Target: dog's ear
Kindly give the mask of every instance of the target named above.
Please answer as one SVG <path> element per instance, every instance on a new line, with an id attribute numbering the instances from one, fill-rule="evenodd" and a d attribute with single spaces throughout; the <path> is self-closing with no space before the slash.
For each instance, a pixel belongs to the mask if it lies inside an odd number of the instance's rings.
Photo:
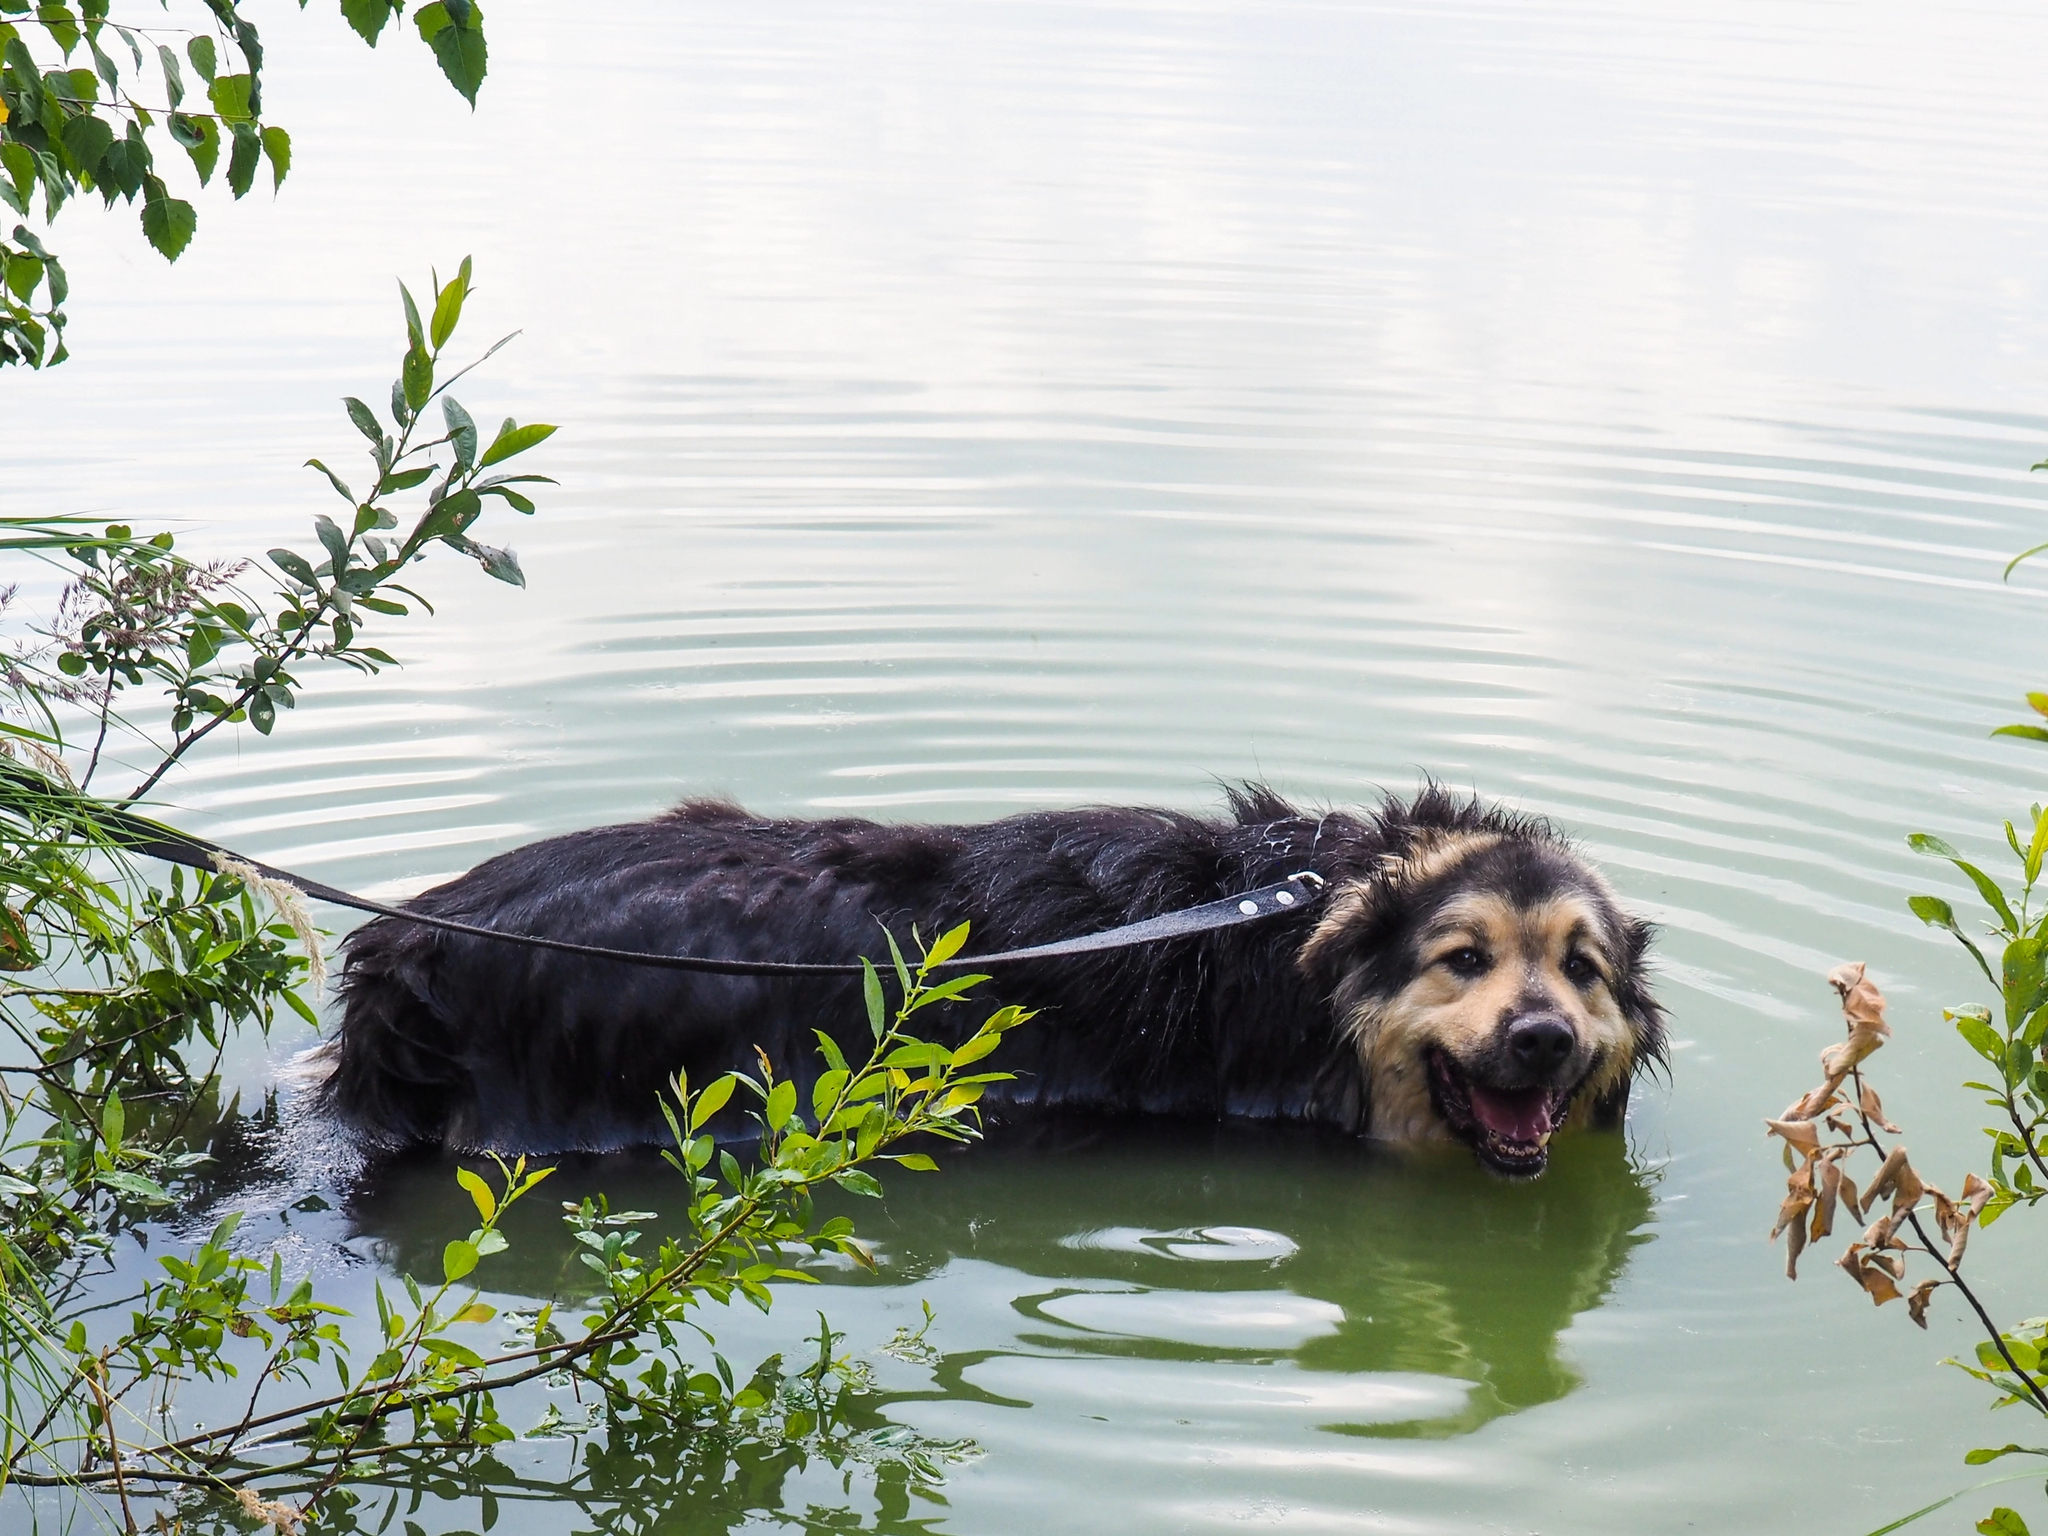
<path id="1" fill-rule="evenodd" d="M 1465 859 L 1500 842 L 1499 834 L 1412 828 L 1361 875 L 1333 884 L 1316 927 L 1296 957 L 1302 972 L 1327 996 L 1335 997 L 1348 980 L 1356 988 L 1369 970 L 1383 980 L 1399 958 L 1395 953 L 1398 932 L 1410 913 L 1410 896 L 1415 890 Z"/>
<path id="2" fill-rule="evenodd" d="M 1376 909 L 1380 903 L 1380 881 L 1376 878 L 1349 880 L 1333 886 L 1324 899 L 1322 911 L 1310 935 L 1295 957 L 1299 970 L 1324 994 L 1333 993 L 1342 979 L 1349 959 L 1361 948 L 1378 922 Z"/>
<path id="3" fill-rule="evenodd" d="M 1650 989 L 1646 954 L 1655 930 L 1649 922 L 1623 914 L 1619 916 L 1614 987 L 1617 1003 L 1634 1030 L 1634 1064 L 1637 1069 L 1664 1064 L 1666 1057 L 1665 1014 Z M 1621 1107 L 1626 1105 L 1626 1082 L 1620 1091 Z"/>

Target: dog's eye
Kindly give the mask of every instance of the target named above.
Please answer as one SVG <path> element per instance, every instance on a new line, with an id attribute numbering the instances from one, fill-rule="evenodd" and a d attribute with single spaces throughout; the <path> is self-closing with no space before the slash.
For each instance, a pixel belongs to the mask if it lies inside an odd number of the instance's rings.
<path id="1" fill-rule="evenodd" d="M 1565 959 L 1562 966 L 1563 973 L 1572 983 L 1583 988 L 1591 985 L 1599 979 L 1599 970 L 1592 960 L 1582 952 L 1572 951 Z"/>
<path id="2" fill-rule="evenodd" d="M 1460 977 L 1471 978 L 1484 974 L 1490 967 L 1490 962 L 1484 952 L 1472 946 L 1466 946 L 1450 952 L 1442 956 L 1439 963 Z"/>

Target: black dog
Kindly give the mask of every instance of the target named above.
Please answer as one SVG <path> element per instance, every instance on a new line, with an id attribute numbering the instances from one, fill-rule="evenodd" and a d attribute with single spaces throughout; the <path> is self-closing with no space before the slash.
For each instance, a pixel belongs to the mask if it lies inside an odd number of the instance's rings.
<path id="1" fill-rule="evenodd" d="M 1236 929 L 1092 955 L 1006 966 L 948 1026 L 959 1035 L 1000 1002 L 1039 1010 L 990 1063 L 1018 1074 L 983 1103 L 1319 1123 L 1400 1142 L 1457 1138 L 1503 1174 L 1539 1174 L 1557 1128 L 1619 1121 L 1635 1070 L 1663 1057 L 1662 1018 L 1643 973 L 1648 927 L 1621 911 L 1604 881 L 1545 824 L 1429 790 L 1363 814 L 1306 815 L 1257 785 L 1232 794 L 1228 821 L 1155 810 L 1093 809 L 1026 814 L 973 826 L 893 826 L 858 820 L 764 820 L 726 803 L 691 802 L 651 822 L 578 832 L 515 850 L 417 898 L 415 910 L 502 930 L 617 948 L 749 959 L 841 962 L 887 952 L 879 928 L 932 935 L 970 919 L 972 953 L 1032 945 L 1119 926 L 1315 870 L 1329 884 L 1318 905 Z M 867 1038 L 857 979 L 728 976 L 641 968 L 376 919 L 348 939 L 340 1034 L 325 1047 L 324 1104 L 379 1142 L 514 1151 L 616 1148 L 663 1138 L 656 1094 L 678 1067 L 697 1083 L 752 1063 L 756 1046 L 806 1090 L 819 1069 L 813 1030 L 822 1027 L 850 1052 Z"/>

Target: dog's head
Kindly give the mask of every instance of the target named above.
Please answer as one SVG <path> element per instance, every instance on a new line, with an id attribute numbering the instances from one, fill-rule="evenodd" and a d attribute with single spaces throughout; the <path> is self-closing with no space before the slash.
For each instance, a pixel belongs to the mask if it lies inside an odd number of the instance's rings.
<path id="1" fill-rule="evenodd" d="M 1368 1077 L 1372 1134 L 1400 1142 L 1453 1138 L 1469 1145 L 1484 1165 L 1509 1177 L 1532 1177 L 1546 1168 L 1550 1137 L 1568 1123 L 1614 1123 L 1623 1112 L 1633 1072 L 1663 1055 L 1662 1018 L 1643 973 L 1649 926 L 1623 911 L 1603 878 L 1542 824 L 1468 811 L 1464 826 L 1398 828 L 1394 852 L 1355 877 L 1333 884 L 1321 917 L 1299 956 L 1300 965 L 1324 990 Z"/>

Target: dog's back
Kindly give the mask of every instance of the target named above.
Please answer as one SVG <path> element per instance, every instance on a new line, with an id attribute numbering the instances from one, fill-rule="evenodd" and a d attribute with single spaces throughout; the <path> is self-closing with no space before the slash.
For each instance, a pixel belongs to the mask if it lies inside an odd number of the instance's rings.
<path id="1" fill-rule="evenodd" d="M 1284 809 L 1288 831 L 1246 856 L 1243 820 L 1215 822 L 1163 812 L 1111 809 L 1038 813 L 970 827 L 895 826 L 863 821 L 762 820 L 724 803 L 690 803 L 655 821 L 576 833 L 515 849 L 416 899 L 417 910 L 483 926 L 623 949 L 744 959 L 843 963 L 886 954 L 884 924 L 907 946 L 913 923 L 927 937 L 968 919 L 979 951 L 1052 941 L 1206 901 L 1300 868 L 1318 824 L 1270 801 L 1255 810 Z M 381 918 L 351 935 L 340 991 L 345 1011 L 320 1094 L 329 1108 L 379 1141 L 530 1150 L 615 1147 L 659 1137 L 658 1089 L 680 1067 L 695 1081 L 753 1064 L 756 1045 L 785 1073 L 806 1080 L 815 1069 L 815 1028 L 852 1046 L 865 1040 L 865 1016 L 854 980 L 710 975 L 633 966 L 471 938 Z M 1274 1113 L 1302 1100 L 1318 1070 L 1277 1044 L 1233 1054 L 1210 1019 L 1215 969 L 1198 958 L 1228 944 L 1233 1009 L 1254 1014 L 1298 1013 L 1310 1003 L 1291 963 L 1306 930 L 1294 920 L 1252 935 L 1156 945 L 1077 960 L 1003 970 L 958 1030 L 1007 1000 L 1054 1011 L 1005 1047 L 1003 1066 L 1026 1074 L 1006 1097 L 1139 1110 Z"/>

